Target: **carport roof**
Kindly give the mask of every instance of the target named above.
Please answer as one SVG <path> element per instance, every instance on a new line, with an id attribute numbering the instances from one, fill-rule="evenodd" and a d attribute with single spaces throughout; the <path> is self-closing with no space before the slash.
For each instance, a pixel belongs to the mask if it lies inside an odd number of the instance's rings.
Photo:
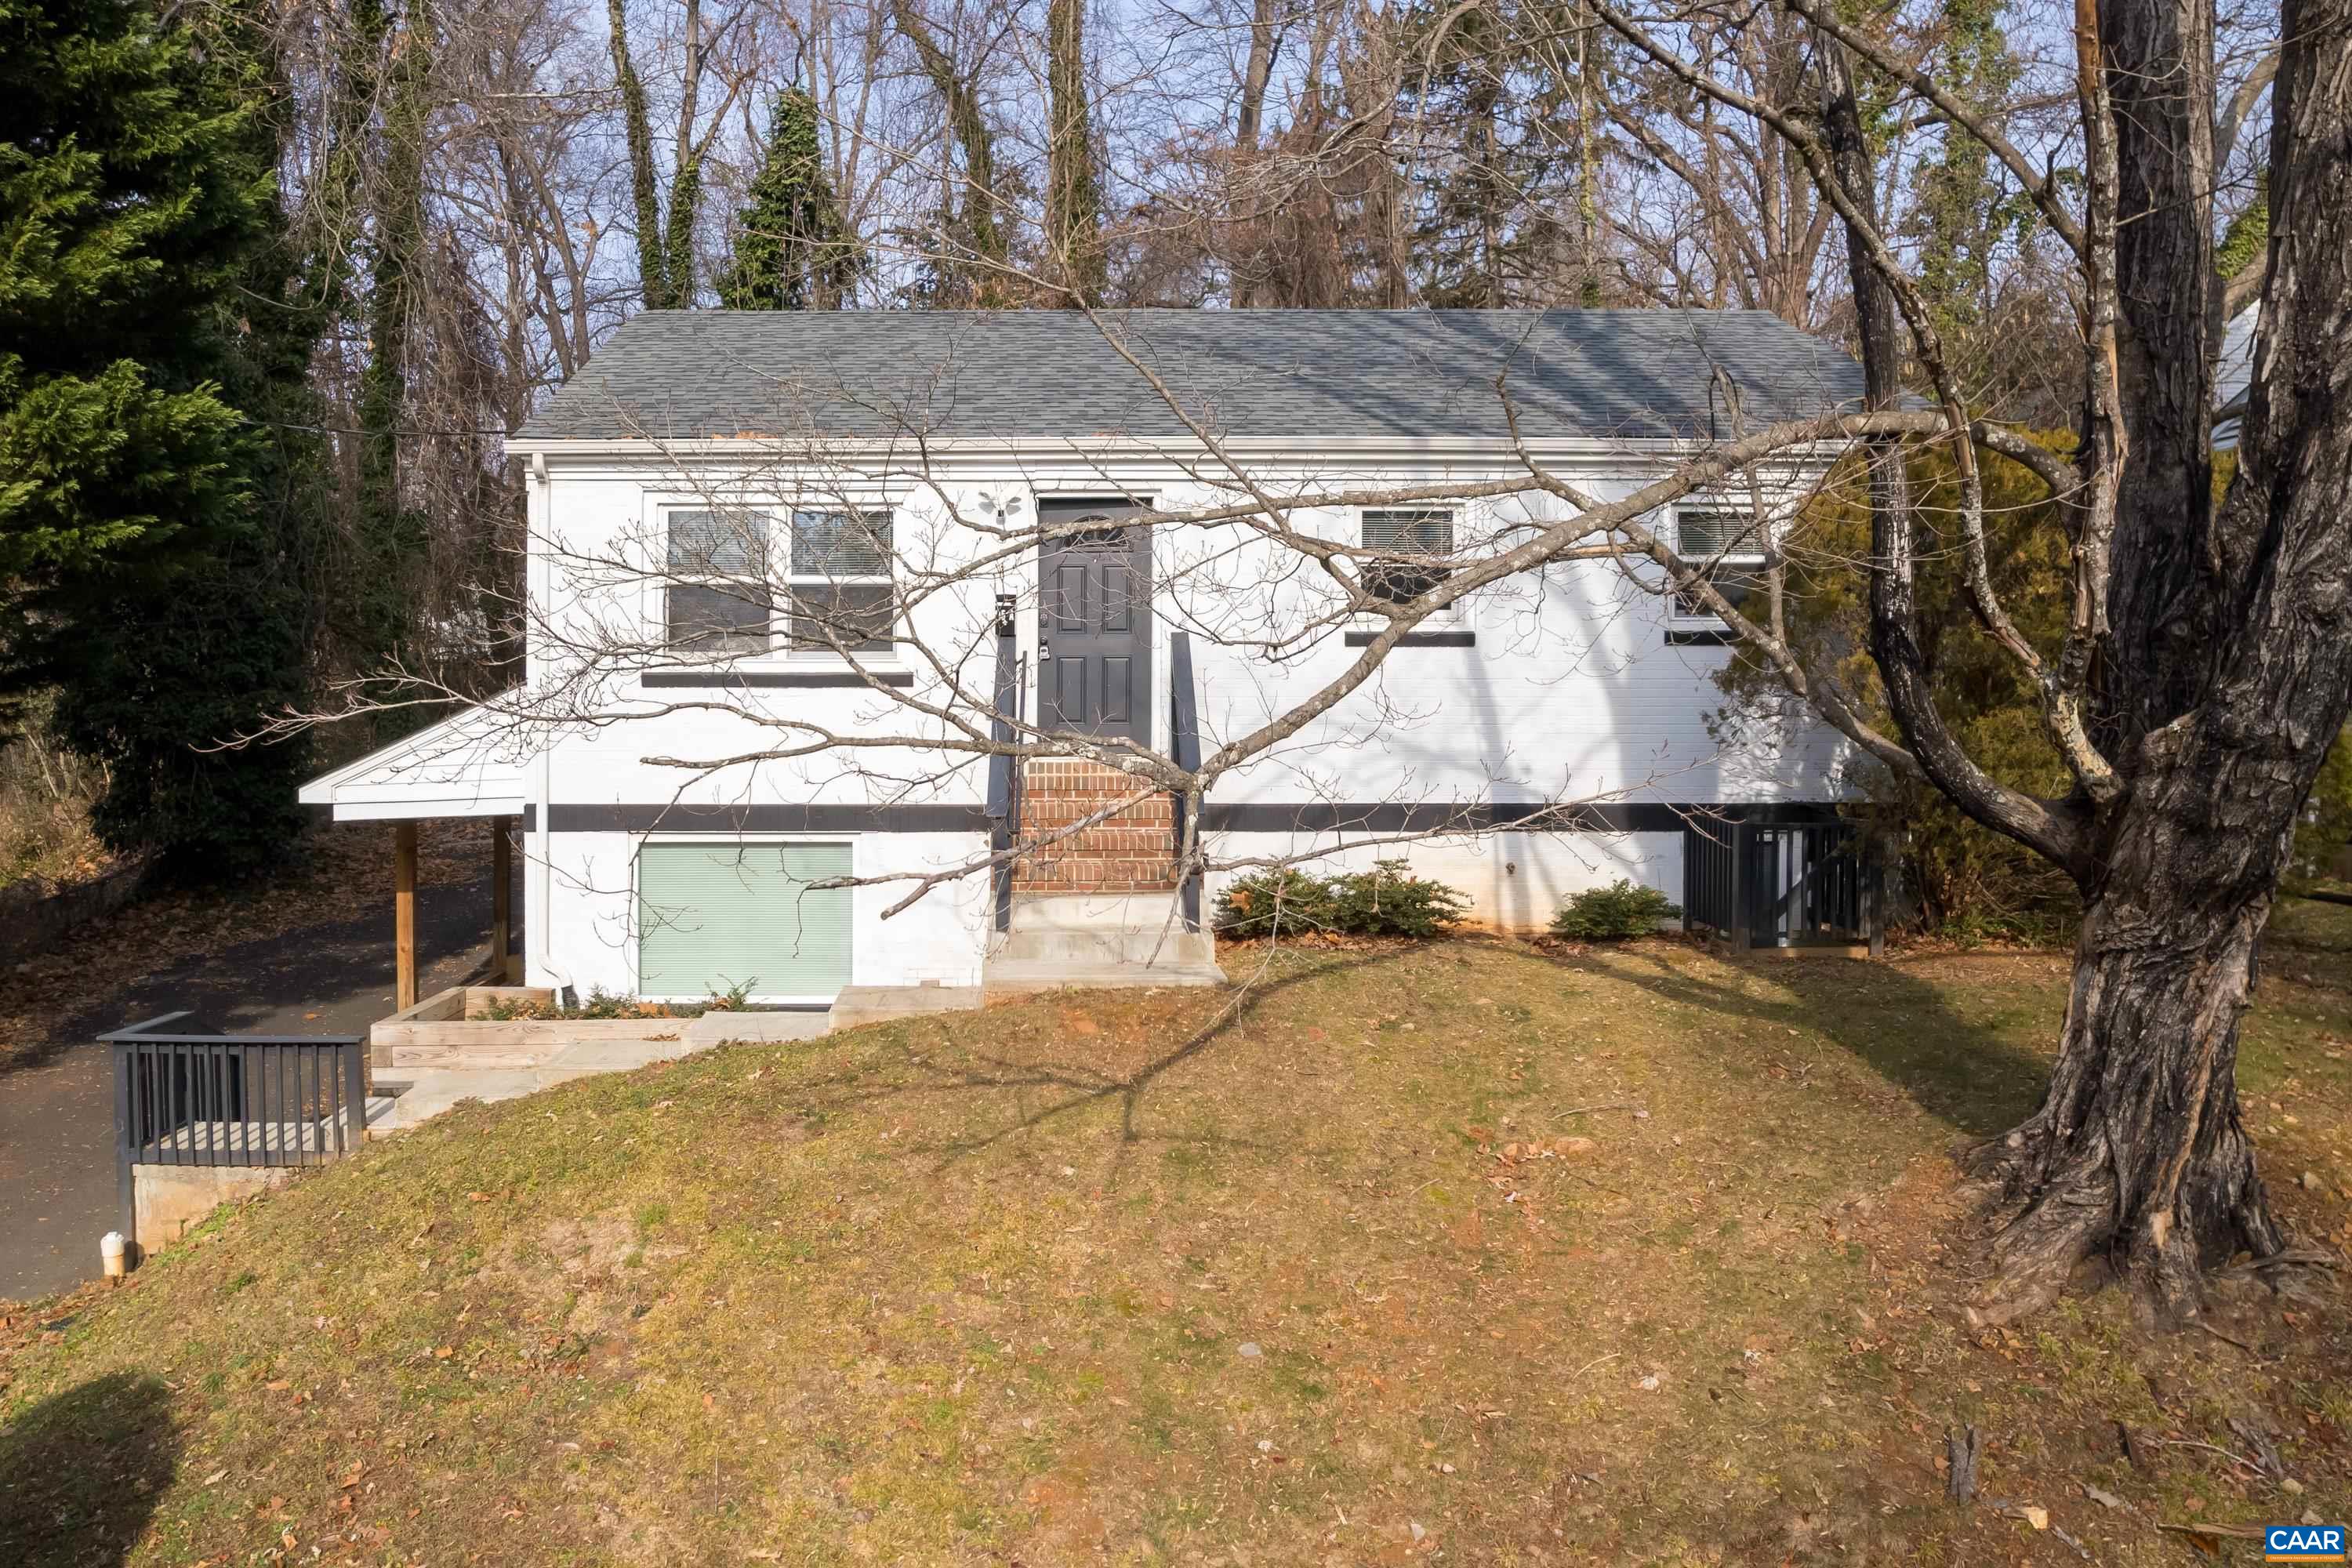
<path id="1" fill-rule="evenodd" d="M 525 806 L 524 757 L 515 743 L 512 724 L 496 704 L 470 707 L 304 784 L 298 796 L 302 805 L 330 807 L 336 820 L 406 820 L 520 815 Z"/>

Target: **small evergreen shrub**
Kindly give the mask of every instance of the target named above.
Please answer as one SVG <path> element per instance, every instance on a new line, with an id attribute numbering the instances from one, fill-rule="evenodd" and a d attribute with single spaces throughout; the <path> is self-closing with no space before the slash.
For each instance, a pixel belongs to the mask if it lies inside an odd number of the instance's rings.
<path id="1" fill-rule="evenodd" d="M 1214 924 L 1221 933 L 1239 937 L 1260 937 L 1329 929 L 1331 893 L 1329 884 L 1324 879 L 1288 867 L 1255 871 L 1230 883 L 1215 903 Z"/>
<path id="2" fill-rule="evenodd" d="M 1355 934 L 1432 937 L 1460 920 L 1471 906 L 1470 897 L 1447 884 L 1411 875 L 1405 859 L 1379 860 L 1370 871 L 1339 876 L 1329 881 L 1330 923 L 1335 930 Z"/>
<path id="3" fill-rule="evenodd" d="M 1549 928 L 1554 935 L 1578 941 L 1620 940 L 1653 934 L 1664 920 L 1681 915 L 1681 910 L 1660 890 L 1620 879 L 1610 887 L 1586 889 L 1571 898 L 1556 914 Z"/>
<path id="4" fill-rule="evenodd" d="M 1230 884 L 1217 901 L 1214 923 L 1221 933 L 1237 938 L 1311 932 L 1359 935 L 1433 936 L 1462 918 L 1471 905 L 1467 895 L 1442 882 L 1411 876 L 1403 859 L 1381 860 L 1370 870 L 1325 879 L 1287 867 L 1255 872 Z"/>

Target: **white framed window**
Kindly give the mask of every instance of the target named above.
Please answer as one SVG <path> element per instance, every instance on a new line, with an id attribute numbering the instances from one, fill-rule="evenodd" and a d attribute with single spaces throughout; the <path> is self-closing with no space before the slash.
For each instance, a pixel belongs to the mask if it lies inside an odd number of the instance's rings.
<path id="1" fill-rule="evenodd" d="M 680 505 L 663 512 L 664 589 L 661 614 L 667 646 L 693 656 L 887 654 L 896 643 L 891 511 L 887 507 L 799 506 L 787 510 L 751 506 Z"/>
<path id="2" fill-rule="evenodd" d="M 755 507 L 674 507 L 664 513 L 664 637 L 667 647 L 697 656 L 763 653 L 771 647 L 774 616 L 769 573 L 772 517 Z"/>
<path id="3" fill-rule="evenodd" d="M 1360 515 L 1360 543 L 1364 550 L 1442 559 L 1452 555 L 1456 548 L 1457 512 L 1448 508 L 1404 507 L 1364 510 Z M 1360 563 L 1361 583 L 1373 597 L 1398 604 L 1408 602 L 1441 584 L 1450 575 L 1450 569 L 1433 563 L 1368 560 Z"/>
<path id="4" fill-rule="evenodd" d="M 1761 590 L 1767 558 L 1765 523 L 1747 512 L 1702 505 L 1676 507 L 1673 521 L 1674 548 L 1686 563 L 1701 569 L 1707 581 L 1725 600 L 1745 614 L 1744 602 Z M 1724 624 L 1696 589 L 1682 589 L 1673 595 L 1673 618 L 1677 622 L 1719 628 Z"/>
<path id="5" fill-rule="evenodd" d="M 793 653 L 887 653 L 894 647 L 893 514 L 887 507 L 796 507 L 791 513 L 786 584 L 790 599 L 784 634 Z"/>

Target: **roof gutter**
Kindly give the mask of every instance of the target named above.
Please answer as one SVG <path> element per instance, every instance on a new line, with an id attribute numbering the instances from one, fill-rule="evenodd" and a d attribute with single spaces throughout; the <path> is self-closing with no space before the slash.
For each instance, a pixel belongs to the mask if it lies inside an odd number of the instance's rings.
<path id="1" fill-rule="evenodd" d="M 1196 462 L 1223 456 L 1275 460 L 1309 456 L 1519 462 L 1522 449 L 1499 437 L 1254 437 L 1221 442 L 1213 451 L 1199 442 L 1107 437 L 1079 438 L 966 437 L 949 439 L 798 437 L 747 435 L 731 437 L 556 438 L 517 436 L 508 438 L 509 454 L 554 459 L 603 458 L 727 461 L 754 456 L 763 460 L 857 462 L 888 461 L 907 465 L 1006 458 L 1139 458 Z M 1632 457 L 1670 460 L 1695 455 L 1717 444 L 1704 437 L 1559 437 L 1527 441 L 1523 451 L 1539 460 L 1582 462 Z M 1833 456 L 1851 443 L 1814 441 L 1788 450 L 1811 456 Z"/>

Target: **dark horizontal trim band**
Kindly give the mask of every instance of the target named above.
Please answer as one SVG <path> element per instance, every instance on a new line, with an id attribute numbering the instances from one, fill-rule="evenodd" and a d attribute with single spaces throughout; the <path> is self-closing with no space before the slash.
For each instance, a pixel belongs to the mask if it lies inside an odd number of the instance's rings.
<path id="1" fill-rule="evenodd" d="M 626 832 L 988 833 L 993 825 L 980 805 L 866 805 L 851 804 L 786 804 L 715 806 L 666 803 L 650 805 L 554 805 L 549 812 L 551 829 L 556 833 Z M 534 809 L 526 808 L 525 830 L 534 830 Z"/>
<path id="2" fill-rule="evenodd" d="M 1417 632 L 1405 634 L 1395 646 L 1402 647 L 1468 647 L 1475 646 L 1475 632 L 1465 631 Z M 1349 631 L 1343 635 L 1344 647 L 1370 647 L 1379 634 L 1370 631 Z"/>
<path id="3" fill-rule="evenodd" d="M 1271 833 L 1295 832 L 1431 833 L 1452 829 L 1468 833 L 1516 828 L 1526 831 L 1569 833 L 1679 832 L 1694 821 L 1744 820 L 1788 824 L 1836 820 L 1834 805 L 1810 803 L 1724 805 L 1696 803 L 1600 803 L 1558 807 L 1539 803 L 1210 803 L 1203 805 L 1203 831 Z"/>
<path id="4" fill-rule="evenodd" d="M 1727 628 L 1668 628 L 1664 639 L 1667 647 L 1726 647 L 1735 645 L 1739 639 L 1736 633 Z"/>
<path id="5" fill-rule="evenodd" d="M 1742 820 L 1778 826 L 1835 821 L 1839 808 L 1827 803 L 1604 803 L 1557 808 L 1538 803 L 1210 803 L 1203 807 L 1203 831 L 1254 833 L 1473 833 L 1506 829 L 1563 833 L 1675 833 L 1696 822 Z M 668 803 L 646 805 L 557 805 L 550 812 L 551 826 L 557 833 L 629 832 L 991 833 L 997 826 L 981 805 L 865 805 L 842 804 L 707 806 Z M 536 805 L 523 810 L 524 830 L 537 831 Z"/>
<path id="6" fill-rule="evenodd" d="M 766 689 L 771 688 L 819 689 L 911 688 L 915 682 L 913 670 L 859 671 L 826 669 L 823 670 L 702 671 L 652 671 L 641 676 L 643 687 L 655 689 Z"/>

